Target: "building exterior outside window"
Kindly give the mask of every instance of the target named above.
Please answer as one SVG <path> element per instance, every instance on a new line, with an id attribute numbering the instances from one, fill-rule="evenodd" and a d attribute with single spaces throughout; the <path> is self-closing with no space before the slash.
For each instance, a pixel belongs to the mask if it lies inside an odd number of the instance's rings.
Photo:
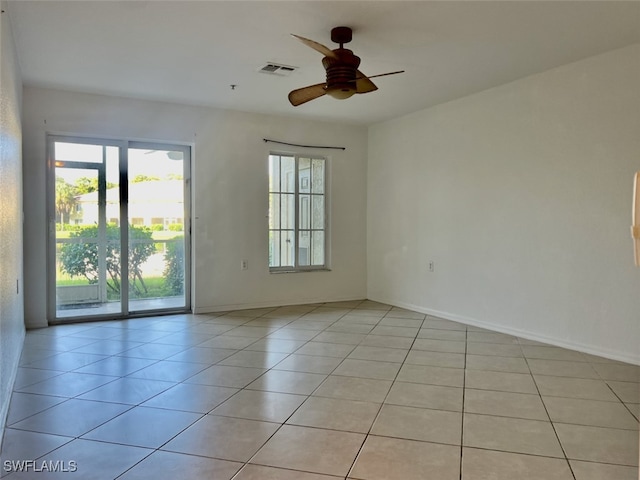
<path id="1" fill-rule="evenodd" d="M 327 229 L 326 212 L 326 157 L 277 154 L 272 153 L 269 157 L 269 267 L 271 272 L 288 271 L 301 271 L 327 269 L 326 246 L 326 233 Z"/>

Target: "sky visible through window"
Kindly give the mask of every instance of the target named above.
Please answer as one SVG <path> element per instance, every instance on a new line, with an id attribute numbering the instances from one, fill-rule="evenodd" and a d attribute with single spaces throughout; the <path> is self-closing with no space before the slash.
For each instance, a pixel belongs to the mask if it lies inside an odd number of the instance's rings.
<path id="1" fill-rule="evenodd" d="M 130 148 L 128 152 L 128 170 L 129 180 L 139 175 L 155 176 L 161 179 L 174 178 L 181 178 L 183 174 L 183 162 L 174 160 L 169 156 L 176 157 L 179 152 L 171 152 L 167 150 L 154 150 Z M 70 162 L 102 163 L 102 146 L 60 142 L 55 142 L 55 159 Z M 106 146 L 106 180 L 108 184 L 119 184 L 118 147 Z M 67 183 L 74 184 L 78 178 L 86 176 L 86 172 L 81 169 L 65 168 L 56 170 L 56 175 L 63 178 Z"/>

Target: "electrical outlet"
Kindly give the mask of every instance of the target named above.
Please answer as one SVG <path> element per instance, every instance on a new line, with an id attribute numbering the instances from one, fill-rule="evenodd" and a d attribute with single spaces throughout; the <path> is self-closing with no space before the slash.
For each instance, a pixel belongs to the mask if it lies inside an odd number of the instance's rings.
<path id="1" fill-rule="evenodd" d="M 241 270 L 248 270 L 248 261 L 246 260 L 242 260 L 241 263 Z"/>
<path id="2" fill-rule="evenodd" d="M 430 272 L 434 272 L 434 263 L 433 261 L 429 261 L 428 267 Z"/>

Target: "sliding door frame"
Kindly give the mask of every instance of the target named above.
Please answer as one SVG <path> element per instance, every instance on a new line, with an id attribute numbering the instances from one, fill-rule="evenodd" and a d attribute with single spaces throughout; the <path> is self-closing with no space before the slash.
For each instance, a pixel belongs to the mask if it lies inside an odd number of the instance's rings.
<path id="1" fill-rule="evenodd" d="M 47 263 L 46 267 L 47 297 L 47 316 L 49 324 L 72 323 L 82 321 L 99 321 L 177 313 L 188 313 L 192 311 L 191 300 L 192 291 L 191 230 L 191 160 L 192 146 L 187 144 L 158 142 L 58 134 L 47 134 L 46 144 L 47 166 L 46 186 L 47 200 Z M 56 286 L 56 226 L 55 203 L 55 167 L 94 169 L 98 171 L 98 244 L 100 249 L 100 238 L 106 236 L 106 147 L 118 147 L 119 173 L 120 256 L 121 260 L 120 271 L 121 286 L 120 291 L 120 311 L 116 313 L 95 314 L 88 316 L 59 317 L 57 313 Z M 129 149 L 169 150 L 183 153 L 184 257 L 184 306 L 134 311 L 130 311 L 129 300 L 129 268 L 128 261 L 121 261 L 129 259 L 129 226 L 128 203 L 129 199 L 128 156 Z M 56 142 L 103 146 L 103 163 L 56 161 L 54 153 Z"/>

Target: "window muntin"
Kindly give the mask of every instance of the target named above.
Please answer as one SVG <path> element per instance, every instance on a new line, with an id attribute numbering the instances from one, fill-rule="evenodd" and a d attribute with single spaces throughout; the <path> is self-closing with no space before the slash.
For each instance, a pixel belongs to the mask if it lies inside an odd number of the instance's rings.
<path id="1" fill-rule="evenodd" d="M 322 157 L 278 154 L 270 154 L 269 160 L 269 271 L 302 271 L 326 268 L 326 159 Z"/>

